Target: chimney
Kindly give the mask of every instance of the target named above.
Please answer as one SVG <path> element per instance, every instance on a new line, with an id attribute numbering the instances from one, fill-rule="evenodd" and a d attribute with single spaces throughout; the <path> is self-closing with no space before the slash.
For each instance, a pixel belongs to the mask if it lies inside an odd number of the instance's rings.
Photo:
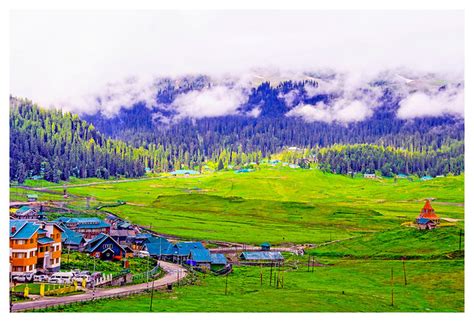
<path id="1" fill-rule="evenodd" d="M 12 226 L 11 231 L 11 232 L 13 235 L 16 231 L 16 227 L 14 226 Z"/>

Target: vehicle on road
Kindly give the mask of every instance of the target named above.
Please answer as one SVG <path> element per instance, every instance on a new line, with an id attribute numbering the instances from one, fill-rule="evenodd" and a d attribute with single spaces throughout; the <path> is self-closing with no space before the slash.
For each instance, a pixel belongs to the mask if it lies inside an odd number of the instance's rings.
<path id="1" fill-rule="evenodd" d="M 22 283 L 31 282 L 33 281 L 33 275 L 32 273 L 28 273 L 28 274 L 17 275 L 12 277 L 12 279 L 13 281 Z"/>
<path id="2" fill-rule="evenodd" d="M 65 284 L 72 283 L 74 275 L 74 273 L 72 272 L 57 272 L 52 275 L 49 280 L 49 283 L 61 284 Z"/>
<path id="3" fill-rule="evenodd" d="M 151 254 L 147 251 L 138 251 L 136 255 L 140 258 L 143 258 L 151 256 L 149 255 Z"/>
<path id="4" fill-rule="evenodd" d="M 49 280 L 49 276 L 47 275 L 40 274 L 42 275 L 35 275 L 33 278 L 33 282 L 48 282 Z"/>
<path id="5" fill-rule="evenodd" d="M 87 283 L 88 283 L 92 281 L 92 279 L 90 275 L 80 273 L 82 274 L 80 274 L 75 275 L 72 279 L 74 280 L 72 281 L 77 281 L 78 283 L 82 283 L 82 282 L 85 278 L 86 282 Z"/>

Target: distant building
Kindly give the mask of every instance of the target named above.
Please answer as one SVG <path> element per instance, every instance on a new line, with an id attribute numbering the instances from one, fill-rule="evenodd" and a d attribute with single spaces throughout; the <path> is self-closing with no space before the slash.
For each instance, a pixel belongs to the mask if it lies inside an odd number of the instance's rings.
<path id="1" fill-rule="evenodd" d="M 431 176 L 424 176 L 420 178 L 422 181 L 426 181 L 431 180 L 434 178 Z"/>
<path id="2" fill-rule="evenodd" d="M 212 253 L 210 254 L 211 258 L 211 270 L 216 271 L 217 271 L 225 267 L 227 264 L 228 263 L 226 258 L 224 254 L 220 254 L 216 253 L 217 254 Z"/>
<path id="3" fill-rule="evenodd" d="M 276 262 L 285 260 L 284 259 L 284 258 L 280 252 L 261 251 L 263 252 L 242 252 L 240 256 L 238 257 L 242 260 L 251 261 L 261 261 L 266 262 L 270 261 L 272 262 L 276 261 Z"/>
<path id="4" fill-rule="evenodd" d="M 427 218 L 417 218 L 416 222 L 420 230 L 431 230 L 436 228 L 437 224 L 433 221 Z"/>
<path id="5" fill-rule="evenodd" d="M 176 170 L 172 172 L 170 172 L 170 174 L 175 175 L 195 175 L 199 174 L 199 172 L 194 170 Z"/>
<path id="6" fill-rule="evenodd" d="M 211 255 L 209 250 L 204 248 L 205 249 L 196 248 L 198 249 L 191 249 L 189 258 L 187 261 L 188 264 L 202 268 L 211 269 L 211 261 L 212 263 Z"/>
<path id="7" fill-rule="evenodd" d="M 267 242 L 265 242 L 260 245 L 262 251 L 269 251 L 271 246 L 271 244 Z"/>
<path id="8" fill-rule="evenodd" d="M 198 242 L 181 242 L 174 245 L 172 243 L 164 253 L 163 251 L 162 257 L 167 260 L 177 263 L 183 263 L 187 260 L 191 258 L 191 251 L 198 249 L 205 249 L 202 243 Z"/>
<path id="9" fill-rule="evenodd" d="M 27 206 L 22 206 L 22 207 L 18 209 L 15 213 L 15 218 L 19 219 L 20 220 L 35 220 L 42 219 L 44 218 L 44 214 L 37 209 L 38 208 Z"/>
<path id="10" fill-rule="evenodd" d="M 376 175 L 372 173 L 365 173 L 364 176 L 364 178 L 371 179 L 376 179 Z"/>
<path id="11" fill-rule="evenodd" d="M 36 194 L 27 194 L 27 198 L 28 202 L 34 202 L 38 200 L 38 195 Z"/>
<path id="12" fill-rule="evenodd" d="M 432 207 L 429 199 L 427 199 L 423 208 L 422 208 L 420 213 L 416 220 L 416 222 L 418 225 L 419 229 L 431 229 L 436 228 L 437 224 L 439 224 L 440 220 L 440 218 L 436 215 L 435 211 Z"/>
<path id="13" fill-rule="evenodd" d="M 95 217 L 87 218 L 78 218 L 60 217 L 55 221 L 62 224 L 68 228 L 83 235 L 86 240 L 95 238 L 98 235 L 102 233 L 105 234 L 110 234 L 110 226 L 111 225 L 100 219 Z"/>

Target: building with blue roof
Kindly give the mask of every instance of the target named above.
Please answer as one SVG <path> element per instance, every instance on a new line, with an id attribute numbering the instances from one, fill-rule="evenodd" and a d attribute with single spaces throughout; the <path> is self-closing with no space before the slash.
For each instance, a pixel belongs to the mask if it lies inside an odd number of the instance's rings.
<path id="1" fill-rule="evenodd" d="M 63 224 L 59 224 L 59 225 L 63 230 L 62 236 L 62 240 L 63 248 L 66 248 L 70 250 L 81 250 L 85 244 L 87 242 L 86 241 L 83 235 L 68 228 L 64 225 Z"/>
<path id="2" fill-rule="evenodd" d="M 166 260 L 172 261 L 176 263 L 183 263 L 191 257 L 191 250 L 200 249 L 205 249 L 201 242 L 180 242 L 175 244 L 171 244 L 165 252 L 163 252 L 163 258 Z"/>
<path id="3" fill-rule="evenodd" d="M 127 251 L 116 241 L 110 236 L 106 234 L 101 233 L 89 241 L 85 246 L 84 251 L 88 253 L 95 258 L 99 258 L 103 260 L 120 260 L 125 257 L 127 257 Z"/>
<path id="4" fill-rule="evenodd" d="M 170 172 L 170 174 L 175 175 L 194 175 L 201 174 L 197 171 L 193 170 L 177 170 Z"/>
<path id="5" fill-rule="evenodd" d="M 96 236 L 102 233 L 109 235 L 111 226 L 103 220 L 95 217 L 85 218 L 79 218 L 61 217 L 54 221 L 63 225 L 69 229 L 78 233 L 82 234 L 86 240 L 92 239 Z"/>
<path id="6" fill-rule="evenodd" d="M 265 262 L 272 261 L 270 262 L 278 261 L 282 261 L 285 259 L 284 258 L 280 252 L 261 251 L 259 252 L 242 252 L 240 256 L 239 256 L 241 260 L 252 261 L 260 261 Z"/>
<path id="7" fill-rule="evenodd" d="M 193 264 L 190 265 L 196 266 L 202 268 L 210 269 L 211 267 L 211 255 L 209 250 L 204 248 L 205 249 L 191 249 L 190 251 L 189 262 Z"/>
<path id="8" fill-rule="evenodd" d="M 227 259 L 224 254 L 214 253 L 212 253 L 210 254 L 211 258 L 211 270 L 216 271 L 217 271 L 223 268 L 227 265 L 228 262 Z"/>
<path id="9" fill-rule="evenodd" d="M 40 270 L 54 272 L 60 270 L 61 258 L 61 235 L 63 230 L 57 225 L 53 223 L 38 223 L 25 220 L 10 220 L 10 268 L 11 275 L 16 275 L 33 274 Z"/>

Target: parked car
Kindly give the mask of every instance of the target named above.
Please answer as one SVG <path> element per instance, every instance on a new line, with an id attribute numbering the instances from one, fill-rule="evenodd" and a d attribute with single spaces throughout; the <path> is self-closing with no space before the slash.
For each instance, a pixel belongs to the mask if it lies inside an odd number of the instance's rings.
<path id="1" fill-rule="evenodd" d="M 149 257 L 150 255 L 148 251 L 139 251 L 138 250 L 137 255 L 139 258 Z"/>
<path id="2" fill-rule="evenodd" d="M 52 275 L 49 280 L 49 283 L 64 284 L 68 284 L 72 283 L 74 275 L 74 273 L 72 272 L 57 272 Z"/>
<path id="3" fill-rule="evenodd" d="M 49 281 L 49 277 L 48 275 L 44 275 L 40 274 L 42 275 L 35 275 L 33 278 L 33 282 L 47 282 Z"/>
<path id="4" fill-rule="evenodd" d="M 12 277 L 13 281 L 22 283 L 31 282 L 33 281 L 33 274 L 31 273 L 26 273 L 28 274 L 16 275 Z"/>
<path id="5" fill-rule="evenodd" d="M 92 279 L 90 275 L 84 274 L 80 273 L 82 274 L 78 274 L 73 277 L 73 281 L 77 281 L 78 283 L 82 283 L 83 279 L 87 280 L 86 281 L 86 283 L 88 283 L 92 281 Z"/>
<path id="6" fill-rule="evenodd" d="M 94 281 L 102 277 L 102 273 L 100 272 L 95 272 L 91 274 L 91 280 L 95 280 Z"/>

